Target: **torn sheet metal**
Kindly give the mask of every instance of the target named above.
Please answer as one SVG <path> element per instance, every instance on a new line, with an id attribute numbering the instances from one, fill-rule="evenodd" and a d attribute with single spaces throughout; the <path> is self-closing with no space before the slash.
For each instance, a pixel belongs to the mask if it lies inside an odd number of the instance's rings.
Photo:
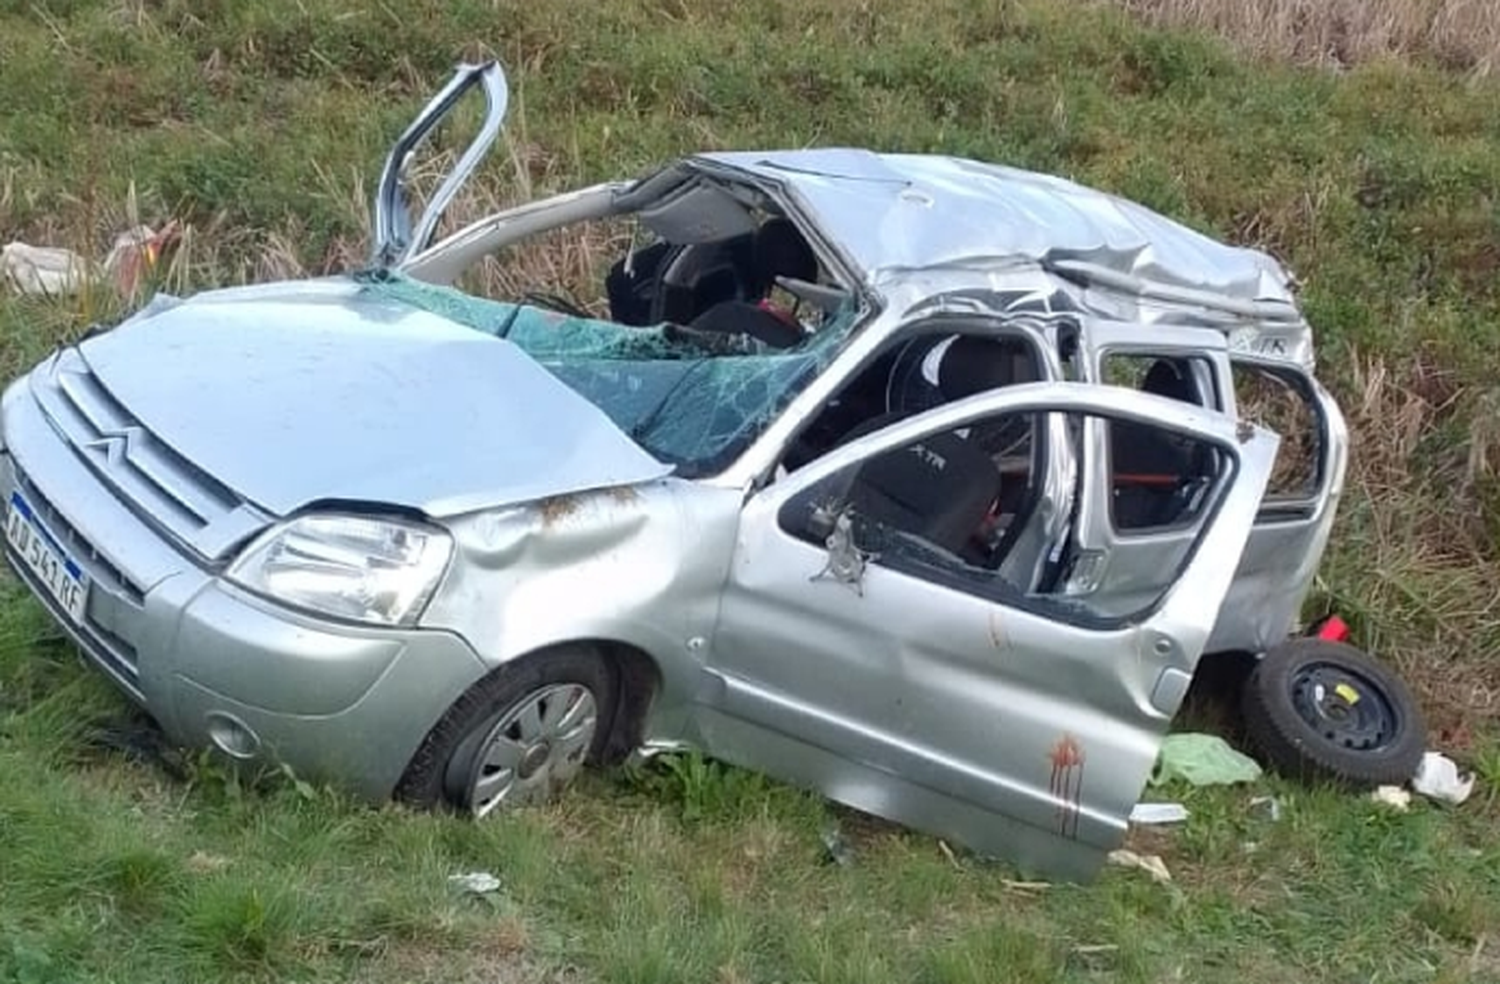
<path id="1" fill-rule="evenodd" d="M 833 529 L 826 539 L 827 559 L 823 567 L 811 577 L 812 581 L 827 579 L 850 586 L 858 595 L 863 596 L 863 579 L 867 566 L 871 560 L 878 559 L 878 555 L 866 552 L 859 547 L 854 540 L 852 516 L 847 510 L 839 513 L 833 523 Z"/>
<path id="2" fill-rule="evenodd" d="M 927 155 L 882 154 L 860 149 L 829 148 L 770 152 L 752 151 L 703 154 L 702 159 L 790 184 L 806 203 L 823 232 L 847 250 L 865 274 L 876 280 L 882 271 L 1013 263 L 1016 259 L 1081 263 L 1142 282 L 1190 288 L 1222 298 L 1270 305 L 1265 309 L 1285 312 L 1294 302 L 1294 279 L 1280 264 L 1262 252 L 1223 244 L 1133 202 L 1056 177 L 999 165 Z"/>

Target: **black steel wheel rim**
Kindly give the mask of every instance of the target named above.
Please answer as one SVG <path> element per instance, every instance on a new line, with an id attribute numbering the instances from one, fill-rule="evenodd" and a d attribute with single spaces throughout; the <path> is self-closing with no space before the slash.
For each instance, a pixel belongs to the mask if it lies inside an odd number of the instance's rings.
<path id="1" fill-rule="evenodd" d="M 1400 715 L 1395 704 L 1376 681 L 1362 673 L 1333 663 L 1317 661 L 1305 664 L 1293 673 L 1290 682 L 1290 695 L 1294 709 L 1301 720 L 1332 745 L 1350 751 L 1373 753 L 1396 742 L 1401 723 Z"/>

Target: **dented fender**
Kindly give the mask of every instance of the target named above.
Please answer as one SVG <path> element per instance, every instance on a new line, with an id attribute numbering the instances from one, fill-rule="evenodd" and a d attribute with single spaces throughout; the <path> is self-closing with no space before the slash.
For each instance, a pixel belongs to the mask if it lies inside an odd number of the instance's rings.
<path id="1" fill-rule="evenodd" d="M 644 484 L 612 487 L 545 498 L 524 505 L 478 513 L 450 523 L 456 556 L 424 617 L 423 626 L 458 632 L 492 668 L 554 644 L 587 640 L 623 644 L 641 651 L 657 664 L 663 685 L 657 717 L 670 722 L 672 707 L 687 700 L 717 615 L 719 596 L 732 555 L 741 499 L 740 494 L 670 478 Z"/>

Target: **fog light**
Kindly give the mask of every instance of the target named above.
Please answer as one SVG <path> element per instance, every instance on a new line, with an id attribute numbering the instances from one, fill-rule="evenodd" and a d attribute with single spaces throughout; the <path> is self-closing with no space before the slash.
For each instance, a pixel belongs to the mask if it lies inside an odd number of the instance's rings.
<path id="1" fill-rule="evenodd" d="M 232 715 L 221 711 L 213 711 L 206 715 L 208 735 L 213 744 L 220 750 L 235 759 L 244 760 L 253 758 L 259 751 L 261 742 L 258 736 L 249 726 Z"/>

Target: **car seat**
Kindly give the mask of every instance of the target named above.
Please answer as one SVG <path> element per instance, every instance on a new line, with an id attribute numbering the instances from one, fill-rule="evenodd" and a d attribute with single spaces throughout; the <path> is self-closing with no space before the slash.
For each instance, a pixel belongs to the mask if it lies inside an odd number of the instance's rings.
<path id="1" fill-rule="evenodd" d="M 852 477 L 845 498 L 856 515 L 917 537 L 956 555 L 968 556 L 972 537 L 980 530 L 1000 493 L 1000 476 L 987 455 L 975 445 L 951 432 L 931 435 L 916 443 L 887 452 L 864 462 Z M 878 417 L 857 430 L 867 433 L 894 421 Z"/>
<path id="2" fill-rule="evenodd" d="M 1109 424 L 1115 526 L 1123 530 L 1170 525 L 1179 520 L 1188 500 L 1183 494 L 1185 485 L 1213 474 L 1207 448 L 1194 440 L 1169 433 L 1156 426 L 1115 419 Z M 1159 358 L 1153 362 L 1140 387 L 1140 391 L 1196 405 L 1201 401 L 1181 362 Z"/>
<path id="3" fill-rule="evenodd" d="M 1040 379 L 1029 343 L 1017 338 L 991 338 L 970 335 L 956 337 L 943 354 L 938 369 L 937 388 L 944 401 L 957 401 L 986 391 Z M 1018 417 L 1008 420 L 986 422 L 971 430 L 969 437 L 990 453 L 999 453 L 1023 438 L 1030 426 L 1027 419 Z"/>
<path id="4" fill-rule="evenodd" d="M 764 222 L 755 233 L 751 251 L 752 268 L 750 284 L 753 300 L 765 299 L 776 285 L 775 280 L 777 276 L 817 283 L 820 269 L 816 253 L 792 221 L 783 217 L 772 217 Z"/>
<path id="5" fill-rule="evenodd" d="M 943 354 L 938 371 L 938 386 L 945 400 L 958 400 L 992 389 L 1024 382 L 1034 381 L 1038 378 L 1030 346 L 1019 338 L 996 338 L 973 335 L 963 335 L 955 338 Z"/>
<path id="6" fill-rule="evenodd" d="M 621 324 L 643 326 L 668 322 L 685 325 L 719 302 L 748 296 L 754 285 L 754 232 L 717 241 L 687 245 L 656 242 L 615 262 L 604 280 L 612 320 Z"/>
<path id="7" fill-rule="evenodd" d="M 848 496 L 856 510 L 881 523 L 903 529 L 973 563 L 989 563 L 988 550 L 977 549 L 973 539 L 999 507 L 1003 493 L 1009 491 L 1020 505 L 1031 500 L 1025 494 L 1035 477 L 1007 491 L 992 456 L 994 448 L 1005 447 L 1026 434 L 1032 421 L 1024 417 L 931 436 L 916 446 L 931 454 L 904 448 L 865 462 L 852 479 Z M 844 434 L 840 443 L 846 443 L 947 401 L 1038 378 L 1033 352 L 1023 339 L 976 336 L 940 336 L 914 340 L 892 366 L 892 385 L 896 406 L 859 424 Z M 935 385 L 919 380 L 921 362 L 939 345 L 944 345 Z"/>
<path id="8" fill-rule="evenodd" d="M 765 221 L 755 233 L 749 249 L 750 266 L 745 276 L 746 296 L 717 299 L 686 323 L 694 330 L 720 334 L 745 334 L 773 348 L 790 348 L 805 336 L 794 316 L 779 314 L 763 305 L 778 276 L 816 282 L 819 272 L 816 255 L 793 223 L 785 218 L 775 217 Z"/>

